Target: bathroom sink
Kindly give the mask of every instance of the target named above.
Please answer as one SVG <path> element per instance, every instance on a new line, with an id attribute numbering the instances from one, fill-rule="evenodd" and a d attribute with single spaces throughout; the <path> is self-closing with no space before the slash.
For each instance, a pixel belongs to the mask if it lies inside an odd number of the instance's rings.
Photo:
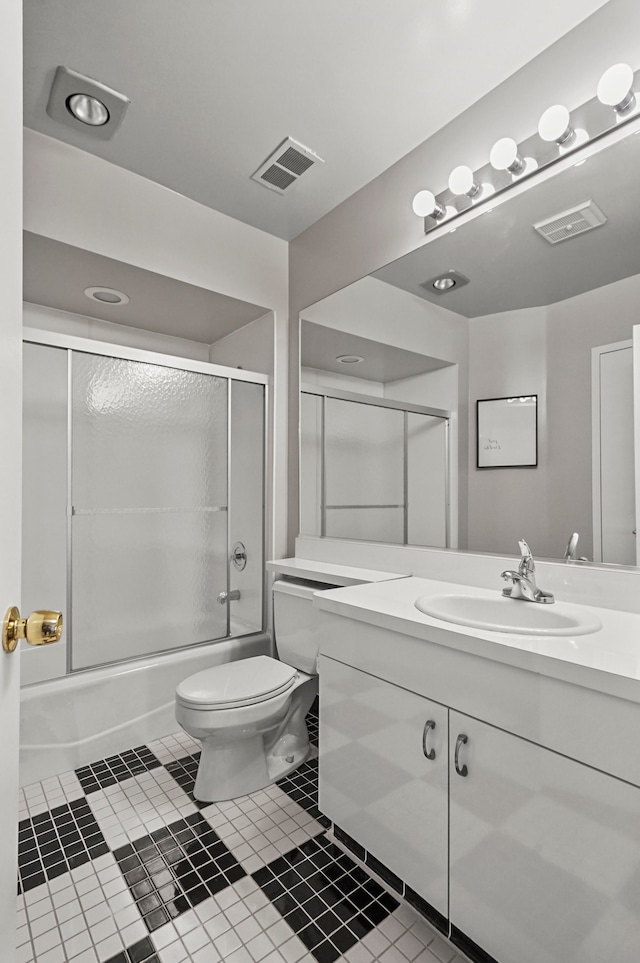
<path id="1" fill-rule="evenodd" d="M 493 598 L 469 595 L 451 595 L 421 596 L 414 604 L 417 609 L 430 617 L 452 623 L 498 632 L 528 635 L 567 636 L 586 634 L 598 631 L 602 626 L 597 617 L 576 607 L 565 603 L 547 604 L 513 600 L 500 596 Z"/>

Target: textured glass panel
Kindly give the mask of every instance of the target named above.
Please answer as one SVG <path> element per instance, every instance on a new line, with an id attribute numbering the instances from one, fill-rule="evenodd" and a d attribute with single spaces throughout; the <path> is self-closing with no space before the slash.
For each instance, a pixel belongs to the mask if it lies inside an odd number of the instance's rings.
<path id="1" fill-rule="evenodd" d="M 72 619 L 73 669 L 79 669 L 180 647 L 226 636 L 227 607 L 217 603 L 217 595 L 226 589 L 226 513 L 188 513 L 105 514 L 74 516 L 72 524 L 73 573 L 72 582 Z"/>
<path id="2" fill-rule="evenodd" d="M 409 412 L 408 416 L 408 543 L 414 544 L 446 547 L 447 476 L 446 465 L 446 419 Z"/>
<path id="3" fill-rule="evenodd" d="M 230 568 L 230 588 L 240 590 L 240 599 L 229 603 L 231 618 L 231 636 L 262 630 L 263 614 L 263 602 L 262 598 L 264 567 L 263 532 L 264 430 L 264 387 L 260 385 L 243 382 L 232 382 L 230 388 L 230 422 L 231 426 L 229 510 L 229 549 L 240 540 L 246 548 L 246 566 L 241 572 L 232 564 Z"/>
<path id="4" fill-rule="evenodd" d="M 72 364 L 73 397 L 73 505 L 79 509 L 140 508 L 186 508 L 226 506 L 227 462 L 227 380 L 216 377 L 162 366 L 74 352 Z"/>
<path id="5" fill-rule="evenodd" d="M 403 543 L 404 533 L 404 508 L 387 508 L 375 509 L 355 508 L 337 510 L 327 509 L 326 516 L 326 535 L 332 537 L 396 543 Z"/>
<path id="6" fill-rule="evenodd" d="M 395 505 L 404 503 L 404 413 L 398 410 L 327 398 L 325 436 L 326 506 L 347 505 Z"/>
<path id="7" fill-rule="evenodd" d="M 321 450 L 322 414 L 322 397 L 308 393 L 302 393 L 300 397 L 300 533 L 308 535 L 321 535 L 321 490 L 322 454 Z"/>

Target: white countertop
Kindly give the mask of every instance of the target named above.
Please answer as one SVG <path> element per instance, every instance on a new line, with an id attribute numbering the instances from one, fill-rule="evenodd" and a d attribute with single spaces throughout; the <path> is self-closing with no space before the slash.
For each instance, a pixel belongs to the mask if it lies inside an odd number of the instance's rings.
<path id="1" fill-rule="evenodd" d="M 589 634 L 570 636 L 535 636 L 497 632 L 450 623 L 423 614 L 413 605 L 418 597 L 448 594 L 471 594 L 478 597 L 495 598 L 500 596 L 501 585 L 494 591 L 453 583 L 410 577 L 331 590 L 314 596 L 314 604 L 323 610 L 370 624 L 529 670 L 640 703 L 640 615 L 592 606 L 579 606 L 556 599 L 555 608 L 568 612 L 583 609 L 602 623 L 602 629 Z M 528 605 L 537 603 L 513 601 L 512 605 Z"/>
<path id="2" fill-rule="evenodd" d="M 364 583 L 371 583 L 404 578 L 401 574 L 343 565 L 335 563 L 310 560 L 299 558 L 285 558 L 287 559 L 271 560 L 266 562 L 267 570 L 285 575 L 344 586 L 352 586 Z"/>

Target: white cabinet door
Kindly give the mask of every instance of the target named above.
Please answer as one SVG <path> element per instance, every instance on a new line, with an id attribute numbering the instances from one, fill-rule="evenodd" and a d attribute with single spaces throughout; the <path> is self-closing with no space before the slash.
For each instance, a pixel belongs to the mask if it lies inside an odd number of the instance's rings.
<path id="1" fill-rule="evenodd" d="M 602 963 L 605 959 L 623 963 L 637 963 L 640 951 L 640 789 L 466 716 L 450 712 L 451 764 L 450 834 L 450 918 L 453 925 L 501 963 Z M 458 769 L 468 766 L 467 776 L 460 776 L 455 766 L 455 748 L 461 733 L 469 740 L 459 747 Z"/>
<path id="2" fill-rule="evenodd" d="M 447 709 L 399 687 L 325 657 L 320 658 L 320 760 L 319 807 L 326 815 L 408 884 L 444 916 L 448 915 L 447 873 L 448 869 L 447 801 L 448 793 L 448 769 L 447 752 L 448 720 Z"/>

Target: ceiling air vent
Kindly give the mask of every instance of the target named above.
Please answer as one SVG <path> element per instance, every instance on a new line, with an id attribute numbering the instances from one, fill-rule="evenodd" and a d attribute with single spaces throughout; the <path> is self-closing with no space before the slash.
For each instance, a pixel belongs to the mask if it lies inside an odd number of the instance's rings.
<path id="1" fill-rule="evenodd" d="M 569 239 L 606 223 L 607 219 L 600 209 L 590 200 L 589 200 L 533 225 L 534 229 L 542 235 L 549 243 L 553 244 Z"/>
<path id="2" fill-rule="evenodd" d="M 287 138 L 265 161 L 252 176 L 255 181 L 270 189 L 282 194 L 296 182 L 298 178 L 317 163 L 324 163 L 322 159 L 312 151 L 291 138 Z"/>

